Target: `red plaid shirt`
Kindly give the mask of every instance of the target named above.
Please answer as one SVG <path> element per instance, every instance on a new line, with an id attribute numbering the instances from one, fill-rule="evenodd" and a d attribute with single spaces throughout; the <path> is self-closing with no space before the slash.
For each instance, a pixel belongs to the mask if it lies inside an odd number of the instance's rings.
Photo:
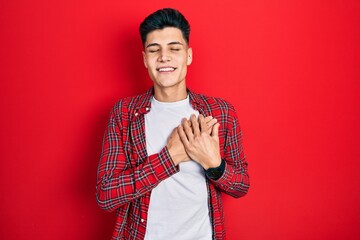
<path id="1" fill-rule="evenodd" d="M 122 99 L 116 103 L 111 112 L 109 122 L 104 137 L 102 151 L 98 168 L 97 191 L 97 200 L 100 207 L 108 211 L 116 210 L 117 219 L 112 239 L 138 240 L 144 238 L 146 229 L 147 217 L 151 191 L 162 181 L 176 173 L 180 170 L 173 162 L 166 147 L 156 154 L 148 156 L 146 149 L 144 115 L 151 109 L 151 98 L 153 94 L 153 89 L 149 89 L 145 94 Z M 220 240 L 225 239 L 224 219 L 221 192 L 225 193 L 237 198 L 245 195 L 249 187 L 249 180 L 245 158 L 242 146 L 242 135 L 234 107 L 227 102 L 219 98 L 209 97 L 188 91 L 191 105 L 203 115 L 215 117 L 220 124 L 219 133 L 221 156 L 226 162 L 225 172 L 217 181 L 207 178 L 209 210 L 213 231 L 213 239 Z"/>

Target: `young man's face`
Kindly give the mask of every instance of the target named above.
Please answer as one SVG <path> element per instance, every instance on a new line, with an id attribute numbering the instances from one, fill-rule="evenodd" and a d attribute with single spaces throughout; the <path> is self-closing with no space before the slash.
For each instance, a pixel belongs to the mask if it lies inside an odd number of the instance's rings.
<path id="1" fill-rule="evenodd" d="M 160 30 L 155 30 L 149 33 L 148 33 L 144 47 L 143 57 L 145 66 L 148 70 L 150 76 L 154 83 L 155 89 L 160 89 L 164 90 L 167 88 L 175 87 L 180 85 L 186 88 L 185 79 L 187 71 L 187 66 L 191 64 L 192 60 L 192 49 L 188 47 L 182 33 L 178 28 L 171 27 L 167 27 Z"/>

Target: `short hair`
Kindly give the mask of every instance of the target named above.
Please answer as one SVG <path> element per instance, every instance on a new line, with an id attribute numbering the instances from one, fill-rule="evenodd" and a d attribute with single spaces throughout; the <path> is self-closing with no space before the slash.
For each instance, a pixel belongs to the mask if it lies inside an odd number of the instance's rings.
<path id="1" fill-rule="evenodd" d="M 186 19 L 178 10 L 170 8 L 165 8 L 156 11 L 145 18 L 141 24 L 139 29 L 141 38 L 143 45 L 145 44 L 148 33 L 149 33 L 155 30 L 163 29 L 166 27 L 173 27 L 177 28 L 181 31 L 184 38 L 189 45 L 190 25 Z"/>

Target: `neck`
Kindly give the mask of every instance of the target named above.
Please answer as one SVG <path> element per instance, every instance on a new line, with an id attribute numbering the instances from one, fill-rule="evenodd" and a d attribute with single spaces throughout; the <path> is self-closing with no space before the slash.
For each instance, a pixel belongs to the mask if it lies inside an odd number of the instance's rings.
<path id="1" fill-rule="evenodd" d="M 171 87 L 165 88 L 160 88 L 156 86 L 154 86 L 154 95 L 155 99 L 161 102 L 175 102 L 186 99 L 187 95 L 187 91 L 185 83 Z"/>

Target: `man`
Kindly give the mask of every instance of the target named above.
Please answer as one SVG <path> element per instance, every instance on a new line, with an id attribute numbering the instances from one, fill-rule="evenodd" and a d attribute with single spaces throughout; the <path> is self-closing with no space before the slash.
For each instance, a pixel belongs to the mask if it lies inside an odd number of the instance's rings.
<path id="1" fill-rule="evenodd" d="M 244 196 L 250 188 L 246 162 L 241 143 L 241 132 L 236 114 L 232 105 L 221 99 L 197 94 L 187 89 L 185 79 L 188 65 L 192 63 L 192 50 L 189 46 L 190 27 L 187 21 L 181 13 L 173 9 L 162 9 L 148 16 L 140 25 L 140 32 L 144 48 L 143 59 L 154 86 L 143 95 L 122 99 L 112 109 L 108 126 L 105 133 L 102 152 L 98 170 L 97 199 L 101 208 L 110 211 L 116 210 L 117 219 L 112 239 L 183 240 L 192 239 L 196 240 L 225 239 L 224 219 L 221 192 L 236 197 Z"/>

